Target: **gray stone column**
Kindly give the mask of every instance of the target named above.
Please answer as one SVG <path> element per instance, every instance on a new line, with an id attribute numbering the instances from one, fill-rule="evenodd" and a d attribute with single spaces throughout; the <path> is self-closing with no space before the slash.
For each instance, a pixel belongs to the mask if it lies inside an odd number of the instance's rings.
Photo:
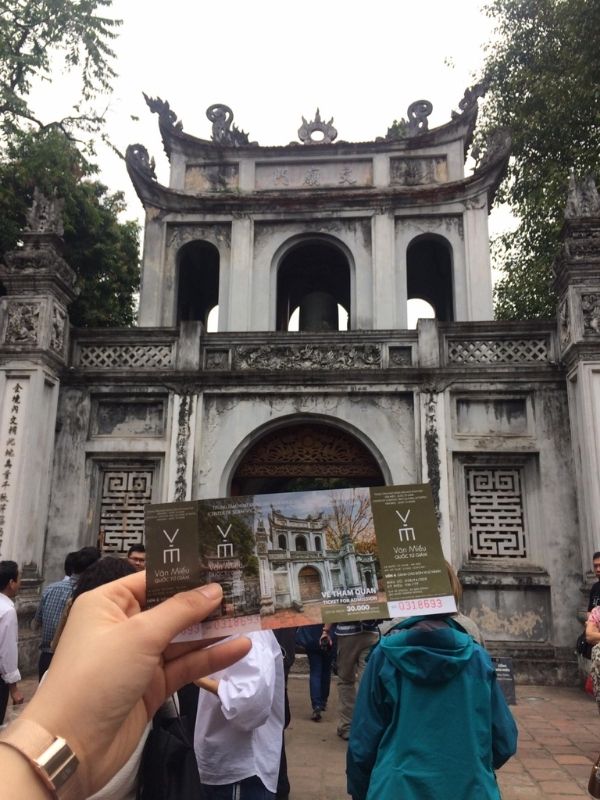
<path id="1" fill-rule="evenodd" d="M 591 558 L 594 551 L 600 550 L 600 204 L 594 183 L 589 178 L 578 183 L 572 175 L 565 221 L 562 233 L 562 249 L 554 263 L 555 285 L 559 298 L 558 311 L 559 340 L 562 359 L 567 367 L 570 416 L 576 474 L 580 525 L 581 556 L 584 576 L 592 583 Z"/>
<path id="2" fill-rule="evenodd" d="M 42 564 L 52 464 L 60 372 L 67 360 L 69 337 L 67 309 L 74 297 L 75 274 L 61 255 L 61 225 L 56 201 L 48 201 L 37 193 L 27 231 L 22 234 L 23 246 L 5 255 L 5 265 L 0 265 L 0 278 L 8 293 L 0 299 L 0 353 L 2 357 L 0 376 L 0 557 L 13 559 L 22 564 Z"/>
<path id="3" fill-rule="evenodd" d="M 252 302 L 253 227 L 253 220 L 247 217 L 233 218 L 231 232 L 231 264 L 229 305 L 227 316 L 220 327 L 221 331 L 232 331 L 265 330 L 265 319 L 251 319 L 251 309 L 263 305 Z"/>
<path id="4" fill-rule="evenodd" d="M 0 278 L 7 292 L 0 301 L 0 559 L 14 559 L 21 567 L 22 587 L 17 602 L 20 630 L 19 642 L 20 668 L 24 675 L 33 671 L 37 662 L 39 637 L 30 630 L 30 623 L 36 608 L 42 583 L 41 566 L 43 562 L 52 470 L 60 373 L 68 359 L 69 340 L 68 307 L 75 296 L 75 274 L 62 256 L 62 239 L 61 202 L 46 199 L 36 189 L 33 206 L 29 213 L 27 230 L 22 233 L 22 247 L 5 254 L 5 264 L 0 264 Z"/>

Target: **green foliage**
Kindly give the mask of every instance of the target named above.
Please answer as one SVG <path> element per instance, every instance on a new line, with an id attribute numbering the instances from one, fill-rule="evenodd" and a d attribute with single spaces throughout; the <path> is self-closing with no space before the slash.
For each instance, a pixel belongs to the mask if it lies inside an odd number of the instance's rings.
<path id="1" fill-rule="evenodd" d="M 499 126 L 511 129 L 513 141 L 509 173 L 500 191 L 499 200 L 507 202 L 521 222 L 516 232 L 501 237 L 495 244 L 494 254 L 504 275 L 496 288 L 496 313 L 499 318 L 541 318 L 555 315 L 555 301 L 550 287 L 552 261 L 558 249 L 558 239 L 566 203 L 569 170 L 573 167 L 578 174 L 598 174 L 600 162 L 600 3 L 596 0 L 491 0 L 486 11 L 496 22 L 496 39 L 488 47 L 484 76 L 489 85 L 484 111 L 484 132 Z"/>
<path id="2" fill-rule="evenodd" d="M 101 15 L 102 11 L 110 7 L 113 0 L 0 0 L 0 132 L 7 141 L 28 121 L 43 127 L 30 105 L 29 96 L 34 80 L 50 81 L 54 68 L 77 72 L 81 79 L 81 101 L 86 102 L 99 93 L 108 91 L 115 74 L 112 64 L 114 57 L 110 44 L 116 37 L 116 29 L 121 22 Z M 65 131 L 82 124 L 85 129 L 96 129 L 101 119 L 92 113 L 84 113 L 78 104 L 74 116 L 60 122 Z"/>
<path id="3" fill-rule="evenodd" d="M 77 273 L 80 293 L 69 310 L 73 325 L 85 327 L 126 326 L 134 324 L 135 296 L 139 283 L 139 259 L 138 226 L 132 222 L 119 223 L 118 215 L 124 208 L 122 193 L 109 193 L 106 187 L 92 177 L 96 170 L 60 131 L 52 128 L 35 133 L 21 134 L 9 144 L 6 156 L 0 163 L 0 255 L 17 246 L 36 184 L 47 197 L 54 193 L 64 199 L 64 257 Z"/>

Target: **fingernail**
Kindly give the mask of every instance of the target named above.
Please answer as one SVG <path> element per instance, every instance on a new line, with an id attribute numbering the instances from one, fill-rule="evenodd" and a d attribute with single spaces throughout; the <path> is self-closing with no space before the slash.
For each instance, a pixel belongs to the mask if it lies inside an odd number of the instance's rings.
<path id="1" fill-rule="evenodd" d="M 222 589 L 220 585 L 216 583 L 212 583 L 206 585 L 199 588 L 199 590 L 207 599 L 211 600 L 220 599 L 222 595 Z"/>

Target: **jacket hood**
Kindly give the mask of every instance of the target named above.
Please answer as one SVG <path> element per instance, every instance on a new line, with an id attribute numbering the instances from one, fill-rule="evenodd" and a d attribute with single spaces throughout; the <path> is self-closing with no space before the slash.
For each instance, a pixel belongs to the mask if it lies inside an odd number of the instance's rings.
<path id="1" fill-rule="evenodd" d="M 470 635 L 450 627 L 431 630 L 421 630 L 417 628 L 399 629 L 382 638 L 380 646 L 387 660 L 406 677 L 416 683 L 439 684 L 446 683 L 456 676 L 467 664 L 473 655 L 475 647 Z"/>

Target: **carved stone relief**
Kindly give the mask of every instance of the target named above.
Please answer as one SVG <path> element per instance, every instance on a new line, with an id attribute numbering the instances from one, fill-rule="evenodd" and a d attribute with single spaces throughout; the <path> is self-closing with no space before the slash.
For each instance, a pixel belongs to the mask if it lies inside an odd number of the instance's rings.
<path id="1" fill-rule="evenodd" d="M 440 469 L 439 446 L 439 440 L 437 428 L 437 410 L 438 394 L 436 389 L 433 388 L 427 392 L 425 402 L 425 450 L 428 475 L 428 479 L 431 485 L 432 493 L 437 516 L 439 521 L 440 517 L 439 497 L 441 476 Z"/>
<path id="2" fill-rule="evenodd" d="M 63 235 L 63 227 L 62 214 L 64 207 L 64 199 L 59 199 L 56 197 L 47 198 L 36 186 L 34 190 L 33 200 L 31 208 L 26 212 L 26 230 L 30 232 L 41 233 L 53 233 L 59 236 Z"/>
<path id="3" fill-rule="evenodd" d="M 66 317 L 67 319 L 66 311 L 55 304 L 52 309 L 51 333 L 50 348 L 60 355 L 64 355 Z"/>
<path id="4" fill-rule="evenodd" d="M 190 425 L 190 420 L 193 409 L 193 398 L 188 395 L 181 395 L 180 399 L 178 419 L 178 427 L 176 445 L 176 471 L 174 501 L 182 501 L 186 500 L 187 492 L 187 480 L 186 476 L 187 468 L 187 456 L 191 430 Z"/>
<path id="5" fill-rule="evenodd" d="M 186 192 L 211 192 L 233 190 L 237 189 L 239 184 L 239 169 L 238 164 L 217 163 L 215 164 L 189 165 L 186 167 L 184 187 Z"/>
<path id="6" fill-rule="evenodd" d="M 208 226 L 200 224 L 198 225 L 180 225 L 169 227 L 167 237 L 167 248 L 177 250 L 189 242 L 202 240 L 217 244 L 223 243 L 228 245 L 230 241 L 230 231 L 229 226 L 219 225 L 212 225 Z"/>
<path id="7" fill-rule="evenodd" d="M 410 346 L 389 346 L 389 363 L 390 367 L 409 366 L 412 364 L 412 351 Z"/>
<path id="8" fill-rule="evenodd" d="M 226 370 L 230 369 L 230 349 L 224 349 L 219 350 L 215 349 L 207 349 L 205 359 L 205 368 L 208 370 Z"/>
<path id="9" fill-rule="evenodd" d="M 565 245 L 568 255 L 574 258 L 600 258 L 600 226 L 592 225 L 588 223 L 584 229 L 576 229 L 571 231 Z"/>
<path id="10" fill-rule="evenodd" d="M 5 343 L 9 344 L 26 345 L 37 345 L 40 308 L 40 303 L 32 302 L 22 302 L 12 301 L 7 304 L 7 322 L 5 336 Z"/>
<path id="11" fill-rule="evenodd" d="M 591 334 L 600 335 L 600 293 L 581 294 L 581 306 L 583 314 L 584 328 L 584 333 Z"/>
<path id="12" fill-rule="evenodd" d="M 588 175 L 580 179 L 576 178 L 574 170 L 570 169 L 568 197 L 565 213 L 565 217 L 568 219 L 588 217 L 596 217 L 600 216 L 600 200 L 594 179 L 592 175 Z"/>
<path id="13" fill-rule="evenodd" d="M 390 178 L 391 184 L 396 185 L 412 186 L 445 183 L 448 179 L 446 156 L 436 156 L 434 157 L 422 157 L 394 158 L 390 160 Z"/>
<path id="14" fill-rule="evenodd" d="M 464 238 L 464 227 L 462 215 L 426 216 L 425 215 L 418 218 L 399 218 L 398 224 L 405 225 L 409 223 L 415 226 L 419 234 L 429 233 L 442 230 L 448 235 L 455 233 L 462 239 Z"/>
<path id="15" fill-rule="evenodd" d="M 382 354 L 380 345 L 342 345 L 320 346 L 308 345 L 272 346 L 242 346 L 235 348 L 233 361 L 235 369 L 245 370 L 320 369 L 330 369 L 337 370 L 361 368 L 380 368 L 382 364 Z"/>
<path id="16" fill-rule="evenodd" d="M 559 337 L 561 349 L 564 349 L 569 343 L 571 338 L 570 333 L 569 306 L 566 298 L 560 305 L 558 314 L 559 324 Z"/>

